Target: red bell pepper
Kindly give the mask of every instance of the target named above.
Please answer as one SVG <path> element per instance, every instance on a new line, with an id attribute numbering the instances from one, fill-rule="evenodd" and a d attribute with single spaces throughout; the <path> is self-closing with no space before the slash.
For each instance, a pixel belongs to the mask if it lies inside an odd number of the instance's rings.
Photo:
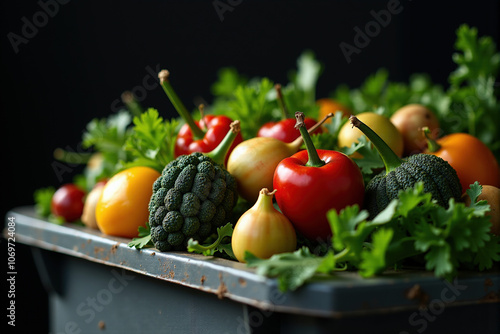
<path id="1" fill-rule="evenodd" d="M 257 134 L 258 137 L 272 137 L 282 141 L 286 143 L 290 143 L 300 136 L 295 127 L 296 122 L 295 118 L 288 118 L 288 113 L 283 97 L 281 89 L 281 85 L 277 84 L 276 83 L 275 88 L 277 93 L 278 99 L 283 116 L 283 120 L 276 122 L 269 122 L 264 124 L 259 130 Z M 311 118 L 305 118 L 305 124 L 307 129 L 308 129 L 315 125 L 317 121 Z M 323 132 L 322 127 L 318 127 L 312 134 L 318 134 Z"/>
<path id="2" fill-rule="evenodd" d="M 230 125 L 233 121 L 229 117 L 221 115 L 220 116 L 208 115 L 202 116 L 201 121 L 195 121 L 173 89 L 168 79 L 170 73 L 166 70 L 162 70 L 159 74 L 160 83 L 171 102 L 179 114 L 186 122 L 181 128 L 176 139 L 174 155 L 177 157 L 181 155 L 188 154 L 195 152 L 201 152 L 206 153 L 214 150 L 224 138 L 230 129 Z M 226 163 L 230 153 L 234 147 L 244 140 L 239 132 L 226 156 Z"/>
<path id="3" fill-rule="evenodd" d="M 309 135 L 304 126 L 303 113 L 297 111 L 296 116 L 298 126 L 307 148 L 281 161 L 274 172 L 273 187 L 277 190 L 275 197 L 278 205 L 282 212 L 292 223 L 298 232 L 310 240 L 325 239 L 331 236 L 331 229 L 326 215 L 329 210 L 334 209 L 338 211 L 349 205 L 362 205 L 364 194 L 364 183 L 362 174 L 358 166 L 346 155 L 337 151 L 325 150 L 316 150 Z"/>

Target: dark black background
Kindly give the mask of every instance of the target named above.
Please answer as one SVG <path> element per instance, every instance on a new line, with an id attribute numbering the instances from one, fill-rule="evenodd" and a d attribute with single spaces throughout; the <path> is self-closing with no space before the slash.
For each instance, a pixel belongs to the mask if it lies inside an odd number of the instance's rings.
<path id="1" fill-rule="evenodd" d="M 402 12 L 392 16 L 390 24 L 382 29 L 359 54 L 353 54 L 349 65 L 338 46 L 342 42 L 353 44 L 355 26 L 363 29 L 373 18 L 369 11 L 386 9 L 388 1 L 232 1 L 235 6 L 220 18 L 211 1 L 94 1 L 71 1 L 59 7 L 57 13 L 41 24 L 25 44 L 20 44 L 17 54 L 8 38 L 9 32 L 21 36 L 26 21 L 32 22 L 42 8 L 39 3 L 24 1 L 1 1 L 1 60 L 1 104 L 2 164 L 7 172 L 2 174 L 2 216 L 14 207 L 33 203 L 32 194 L 35 189 L 51 185 L 56 187 L 70 180 L 79 170 L 65 174 L 61 181 L 51 166 L 53 150 L 57 147 L 68 147 L 77 150 L 84 127 L 92 118 L 108 116 L 113 110 L 113 105 L 123 91 L 155 82 L 147 69 L 168 68 L 171 73 L 171 81 L 181 97 L 190 108 L 198 95 L 210 102 L 210 88 L 220 67 L 233 66 L 248 76 L 268 76 L 272 81 L 286 83 L 289 70 L 295 68 L 297 58 L 304 49 L 311 49 L 326 68 L 318 83 L 317 97 L 327 96 L 339 84 L 359 85 L 365 77 L 381 67 L 388 68 L 392 80 L 406 81 L 411 73 L 428 72 L 434 81 L 446 86 L 448 74 L 455 68 L 451 58 L 456 29 L 462 22 L 477 27 L 481 35 L 490 35 L 499 43 L 498 1 L 488 0 L 441 2 L 435 1 L 401 0 Z M 47 331 L 47 303 L 28 249 L 18 244 L 18 329 L 26 327 L 28 323 L 39 325 L 42 333 Z M 174 115 L 174 111 L 160 87 L 147 91 L 142 104 L 147 107 L 156 107 L 165 118 Z M 6 252 L 2 246 L 2 258 Z"/>

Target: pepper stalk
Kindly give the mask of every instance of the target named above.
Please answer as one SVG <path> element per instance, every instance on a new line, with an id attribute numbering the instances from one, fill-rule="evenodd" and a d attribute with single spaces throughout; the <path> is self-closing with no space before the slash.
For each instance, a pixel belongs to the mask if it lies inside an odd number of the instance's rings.
<path id="1" fill-rule="evenodd" d="M 429 128 L 428 127 L 424 127 L 423 126 L 422 131 L 427 140 L 428 147 L 428 151 L 431 152 L 436 152 L 441 149 L 441 145 L 435 140 L 430 137 L 431 132 Z"/>
<path id="2" fill-rule="evenodd" d="M 187 110 L 185 106 L 176 93 L 169 81 L 169 76 L 170 74 L 168 70 L 161 70 L 158 75 L 159 80 L 160 78 L 160 83 L 169 99 L 178 113 L 185 121 L 188 125 L 195 139 L 200 139 L 204 137 L 205 133 L 195 122 L 191 114 Z"/>
<path id="3" fill-rule="evenodd" d="M 209 157 L 217 163 L 225 166 L 225 159 L 228 152 L 233 142 L 240 131 L 241 131 L 240 122 L 238 119 L 230 124 L 230 129 L 224 138 L 215 149 L 209 152 L 203 154 Z"/>
<path id="4" fill-rule="evenodd" d="M 282 92 L 282 88 L 281 84 L 277 84 L 276 83 L 275 88 L 277 95 L 277 100 L 280 107 L 280 109 L 282 113 L 282 117 L 283 119 L 287 119 L 289 116 L 289 115 L 284 99 Z"/>
<path id="5" fill-rule="evenodd" d="M 392 171 L 398 167 L 402 164 L 403 160 L 396 155 L 396 154 L 382 138 L 369 127 L 356 117 L 357 116 L 352 115 L 349 119 L 352 125 L 358 128 L 373 144 L 379 153 L 383 161 L 386 168 L 386 174 Z"/>
<path id="6" fill-rule="evenodd" d="M 310 135 L 306 128 L 304 120 L 304 113 L 299 111 L 294 114 L 297 121 L 295 126 L 300 132 L 307 150 L 308 154 L 308 161 L 305 166 L 316 167 L 320 167 L 326 164 L 323 160 L 321 160 L 313 143 Z"/>

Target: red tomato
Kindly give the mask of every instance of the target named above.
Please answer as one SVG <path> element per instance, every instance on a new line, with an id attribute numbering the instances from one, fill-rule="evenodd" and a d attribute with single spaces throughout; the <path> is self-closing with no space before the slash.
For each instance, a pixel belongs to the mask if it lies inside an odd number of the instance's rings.
<path id="1" fill-rule="evenodd" d="M 54 194 L 52 198 L 51 205 L 51 211 L 54 215 L 58 217 L 62 217 L 66 222 L 72 222 L 78 220 L 81 216 L 83 211 L 84 203 L 85 192 L 73 184 L 65 184 L 58 189 Z"/>
<path id="2" fill-rule="evenodd" d="M 300 136 L 300 132 L 295 128 L 296 121 L 293 117 L 276 122 L 269 122 L 263 125 L 259 130 L 257 134 L 258 137 L 270 137 L 275 138 L 282 141 L 286 143 L 290 143 Z M 305 120 L 306 128 L 308 129 L 315 125 L 317 121 L 311 118 L 306 118 Z M 318 134 L 323 133 L 323 129 L 319 126 L 312 134 Z"/>

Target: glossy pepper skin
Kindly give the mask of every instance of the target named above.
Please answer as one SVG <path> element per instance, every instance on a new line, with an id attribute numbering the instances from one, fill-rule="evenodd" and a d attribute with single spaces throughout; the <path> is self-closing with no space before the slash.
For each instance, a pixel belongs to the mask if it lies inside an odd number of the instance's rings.
<path id="1" fill-rule="evenodd" d="M 271 137 L 282 141 L 286 143 L 291 143 L 300 136 L 300 132 L 295 128 L 296 122 L 295 117 L 291 118 L 288 117 L 289 114 L 285 103 L 280 84 L 276 84 L 275 88 L 277 95 L 277 100 L 282 112 L 282 120 L 278 121 L 265 123 L 259 130 L 256 137 Z M 305 118 L 304 122 L 307 129 L 308 129 L 315 125 L 317 121 L 311 118 Z M 312 134 L 318 134 L 323 132 L 323 128 L 319 127 Z"/>
<path id="2" fill-rule="evenodd" d="M 204 137 L 200 139 L 195 138 L 188 124 L 184 124 L 181 128 L 178 134 L 175 146 L 175 156 L 178 157 L 181 155 L 188 155 L 195 152 L 207 153 L 215 149 L 222 140 L 223 140 L 230 128 L 230 124 L 233 122 L 229 117 L 221 116 L 205 115 L 202 119 L 202 121 L 195 121 L 196 125 L 205 132 Z M 229 150 L 230 153 L 235 146 L 242 142 L 244 140 L 239 132 Z"/>
<path id="3" fill-rule="evenodd" d="M 158 75 L 162 87 L 176 110 L 186 123 L 181 128 L 178 134 L 175 145 L 174 153 L 176 158 L 182 155 L 188 155 L 195 152 L 208 153 L 215 149 L 222 141 L 226 135 L 231 129 L 230 125 L 233 121 L 229 117 L 221 115 L 220 116 L 208 115 L 202 117 L 200 121 L 195 121 L 173 88 L 169 81 L 170 74 L 168 70 L 161 70 Z M 229 155 L 234 147 L 244 140 L 239 132 L 228 152 L 225 162 L 226 164 Z M 202 105 L 199 110 L 202 111 Z"/>
<path id="4" fill-rule="evenodd" d="M 338 211 L 349 205 L 355 204 L 362 206 L 364 195 L 364 181 L 359 167 L 345 154 L 335 151 L 315 149 L 310 138 L 304 129 L 300 128 L 307 150 L 303 150 L 281 161 L 277 167 L 273 179 L 273 186 L 277 191 L 275 197 L 278 205 L 282 212 L 292 223 L 298 232 L 310 240 L 325 239 L 331 236 L 331 229 L 326 215 L 329 210 L 334 209 Z"/>
<path id="5" fill-rule="evenodd" d="M 300 134 L 295 127 L 296 120 L 292 118 L 288 118 L 277 122 L 269 122 L 263 125 L 259 130 L 257 134 L 258 137 L 272 137 L 282 141 L 286 143 L 290 143 L 300 136 Z M 305 119 L 306 128 L 309 129 L 317 123 L 314 119 L 310 118 Z M 323 133 L 323 129 L 320 127 L 312 133 L 317 134 Z"/>

